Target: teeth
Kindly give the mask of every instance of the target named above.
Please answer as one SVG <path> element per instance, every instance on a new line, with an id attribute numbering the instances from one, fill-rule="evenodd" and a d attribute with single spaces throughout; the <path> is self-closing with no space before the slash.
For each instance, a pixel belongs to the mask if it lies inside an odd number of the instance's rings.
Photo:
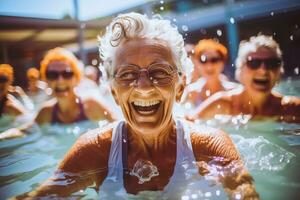
<path id="1" fill-rule="evenodd" d="M 136 101 L 132 102 L 135 104 L 133 105 L 140 106 L 144 106 L 142 107 L 151 106 L 158 104 L 160 102 L 157 100 L 153 100 L 155 101 Z"/>

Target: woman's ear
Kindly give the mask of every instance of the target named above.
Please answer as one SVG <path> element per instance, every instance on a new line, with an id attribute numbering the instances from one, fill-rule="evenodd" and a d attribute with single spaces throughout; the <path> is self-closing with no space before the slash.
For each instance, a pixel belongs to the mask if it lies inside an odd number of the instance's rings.
<path id="1" fill-rule="evenodd" d="M 182 96 L 186 85 L 186 77 L 185 75 L 181 75 L 183 76 L 179 77 L 179 80 L 177 84 L 176 85 L 176 102 L 180 103 L 181 99 Z"/>

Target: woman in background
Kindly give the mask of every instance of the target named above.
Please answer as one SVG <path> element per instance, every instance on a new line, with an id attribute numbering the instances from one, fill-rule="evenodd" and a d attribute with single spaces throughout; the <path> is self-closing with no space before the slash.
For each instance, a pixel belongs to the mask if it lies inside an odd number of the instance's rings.
<path id="1" fill-rule="evenodd" d="M 14 77 L 13 70 L 12 66 L 8 64 L 0 64 L 0 119 L 2 115 L 7 115 L 15 117 L 23 114 L 27 111 L 26 110 L 19 101 L 9 94 L 9 90 L 12 86 L 13 81 Z"/>
<path id="2" fill-rule="evenodd" d="M 194 107 L 197 106 L 213 94 L 220 91 L 229 90 L 235 88 L 237 84 L 228 81 L 227 77 L 222 73 L 228 56 L 226 47 L 212 39 L 204 39 L 199 41 L 194 50 L 193 61 L 195 69 L 194 71 L 200 73 L 200 78 L 195 82 L 188 85 L 183 96 L 183 102 L 190 102 Z"/>
<path id="3" fill-rule="evenodd" d="M 280 79 L 280 74 L 283 69 L 282 54 L 278 43 L 270 36 L 261 35 L 252 37 L 247 41 L 241 41 L 236 62 L 236 79 L 240 81 L 243 85 L 243 88 L 231 91 L 219 93 L 209 98 L 206 102 L 199 106 L 194 114 L 188 118 L 193 119 L 207 119 L 212 118 L 217 114 L 230 115 L 249 114 L 255 117 L 272 117 L 278 120 L 290 122 L 300 122 L 300 99 L 296 97 L 286 96 L 272 91 L 273 88 Z"/>

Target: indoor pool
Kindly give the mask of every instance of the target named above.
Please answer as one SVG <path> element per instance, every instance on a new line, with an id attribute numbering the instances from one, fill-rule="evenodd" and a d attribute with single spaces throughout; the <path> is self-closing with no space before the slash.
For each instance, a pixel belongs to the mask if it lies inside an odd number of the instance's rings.
<path id="1" fill-rule="evenodd" d="M 300 124 L 293 124 L 281 123 L 267 120 L 261 121 L 249 121 L 249 116 L 238 116 L 234 117 L 226 116 L 216 116 L 215 120 L 211 120 L 204 122 L 197 122 L 222 129 L 229 133 L 242 156 L 246 166 L 255 180 L 256 189 L 259 194 L 261 199 L 271 200 L 294 199 L 299 199 L 300 193 L 300 175 L 299 171 L 300 167 Z M 31 133 L 27 137 L 14 139 L 4 141 L 0 141 L 0 199 L 4 199 L 30 191 L 50 176 L 57 167 L 58 162 L 59 162 L 81 133 L 99 126 L 103 126 L 106 122 L 102 121 L 96 124 L 88 122 L 84 122 L 66 126 L 61 126 L 57 125 L 51 126 L 35 127 L 30 130 Z M 210 189 L 203 189 L 203 184 L 195 182 L 193 189 L 177 199 L 224 199 L 222 192 L 217 186 Z M 276 90 L 288 95 L 300 96 L 300 80 L 288 79 L 280 83 Z M 91 199 L 97 199 L 97 193 L 93 188 L 89 188 L 84 191 L 77 192 L 74 198 Z M 0 120 L 0 131 L 17 124 L 8 124 L 9 119 L 4 118 Z M 159 198 L 156 193 L 151 193 L 143 197 L 137 199 L 148 199 L 150 194 L 153 200 Z M 132 199 L 136 199 L 133 195 Z"/>

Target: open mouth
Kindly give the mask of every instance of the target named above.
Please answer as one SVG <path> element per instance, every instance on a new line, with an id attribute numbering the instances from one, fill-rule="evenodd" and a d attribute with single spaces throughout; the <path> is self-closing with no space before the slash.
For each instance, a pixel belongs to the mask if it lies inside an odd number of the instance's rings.
<path id="1" fill-rule="evenodd" d="M 61 92 L 65 92 L 69 90 L 69 88 L 67 87 L 56 87 L 55 90 L 55 92 L 60 93 Z"/>
<path id="2" fill-rule="evenodd" d="M 268 86 L 269 82 L 269 80 L 264 78 L 265 79 L 259 79 L 255 78 L 257 79 L 253 79 L 253 82 L 257 85 L 264 86 Z"/>
<path id="3" fill-rule="evenodd" d="M 139 113 L 145 115 L 147 115 L 155 113 L 158 109 L 161 103 L 160 101 L 156 100 L 152 101 L 135 101 L 131 103 L 135 110 Z"/>

